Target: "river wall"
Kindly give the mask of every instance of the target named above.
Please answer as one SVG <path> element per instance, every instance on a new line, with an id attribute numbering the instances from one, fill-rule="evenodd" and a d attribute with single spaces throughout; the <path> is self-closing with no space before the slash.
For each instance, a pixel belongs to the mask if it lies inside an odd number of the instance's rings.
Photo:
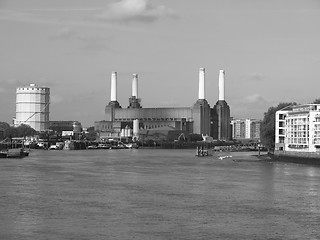
<path id="1" fill-rule="evenodd" d="M 320 153 L 316 152 L 296 152 L 280 151 L 276 151 L 272 154 L 270 154 L 272 160 L 276 161 L 287 162 L 303 164 L 311 164 L 320 165 Z"/>

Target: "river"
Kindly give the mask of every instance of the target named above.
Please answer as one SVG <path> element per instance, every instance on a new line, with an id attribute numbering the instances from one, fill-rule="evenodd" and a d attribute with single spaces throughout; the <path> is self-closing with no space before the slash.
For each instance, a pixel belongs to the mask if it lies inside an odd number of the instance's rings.
<path id="1" fill-rule="evenodd" d="M 188 239 L 192 240 L 203 239 L 320 239 L 320 167 L 295 164 L 266 162 L 244 154 L 231 153 L 232 157 L 219 160 L 216 156 L 197 158 L 194 150 L 133 149 L 135 150 L 101 150 L 55 151 L 37 150 L 31 151 L 30 156 L 22 159 L 0 159 L 0 239 L 10 240 L 15 239 L 31 240 L 44 239 L 136 239 L 141 240 L 148 239 Z"/>

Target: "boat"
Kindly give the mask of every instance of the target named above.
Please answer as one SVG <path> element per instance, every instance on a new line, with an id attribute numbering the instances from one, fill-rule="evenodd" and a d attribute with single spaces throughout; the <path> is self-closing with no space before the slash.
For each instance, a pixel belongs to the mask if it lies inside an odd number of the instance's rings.
<path id="1" fill-rule="evenodd" d="M 1 141 L 0 158 L 20 158 L 24 157 L 29 156 L 29 151 L 30 149 L 25 148 L 24 143 L 24 138 L 10 138 L 12 139 L 6 138 L 5 140 Z"/>
<path id="2" fill-rule="evenodd" d="M 100 143 L 99 145 L 98 143 L 97 149 L 111 149 L 111 145 L 107 143 Z"/>
<path id="3" fill-rule="evenodd" d="M 139 147 L 140 146 L 136 143 L 129 143 L 124 145 L 126 146 L 126 147 L 130 149 L 138 149 Z"/>
<path id="4" fill-rule="evenodd" d="M 15 148 L 11 149 L 3 150 L 0 152 L 0 157 L 3 158 L 21 158 L 25 157 L 29 155 L 29 151 L 23 148 Z"/>
<path id="5" fill-rule="evenodd" d="M 232 158 L 232 156 L 231 155 L 227 155 L 225 156 L 219 156 L 218 158 L 219 160 L 223 160 L 227 158 Z"/>
<path id="6" fill-rule="evenodd" d="M 98 146 L 96 145 L 90 145 L 86 148 L 89 149 L 98 149 Z"/>
<path id="7" fill-rule="evenodd" d="M 62 150 L 64 146 L 64 143 L 57 142 L 57 143 L 52 145 L 47 149 L 50 150 Z"/>
<path id="8" fill-rule="evenodd" d="M 58 146 L 56 145 L 52 145 L 47 149 L 50 150 L 58 150 Z"/>

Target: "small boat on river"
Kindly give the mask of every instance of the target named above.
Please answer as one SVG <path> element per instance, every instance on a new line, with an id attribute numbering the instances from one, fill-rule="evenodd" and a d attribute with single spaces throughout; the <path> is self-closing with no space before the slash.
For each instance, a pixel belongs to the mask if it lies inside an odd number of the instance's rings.
<path id="1" fill-rule="evenodd" d="M 0 153 L 0 158 L 21 158 L 25 157 L 29 155 L 29 151 L 23 148 L 14 148 L 12 149 L 1 150 Z"/>
<path id="2" fill-rule="evenodd" d="M 24 143 L 24 138 L 6 138 L 0 142 L 0 158 L 21 158 L 25 157 L 29 155 L 29 151 L 30 149 L 25 148 Z"/>

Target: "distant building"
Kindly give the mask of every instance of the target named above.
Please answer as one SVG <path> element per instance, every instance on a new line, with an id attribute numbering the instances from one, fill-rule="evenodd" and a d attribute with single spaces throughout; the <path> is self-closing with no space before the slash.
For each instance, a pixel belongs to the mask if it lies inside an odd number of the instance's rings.
<path id="1" fill-rule="evenodd" d="M 260 138 L 260 132 L 261 120 L 251 119 L 234 119 L 231 121 L 232 129 L 232 138 L 235 139 L 248 139 L 259 140 Z"/>
<path id="2" fill-rule="evenodd" d="M 50 93 L 50 89 L 46 87 L 40 87 L 34 84 L 30 84 L 29 86 L 24 87 L 20 87 L 16 89 L 16 115 L 13 120 L 16 127 L 22 124 L 28 125 L 37 131 L 42 132 L 40 131 L 45 131 L 49 129 L 49 113 Z"/>
<path id="3" fill-rule="evenodd" d="M 50 121 L 50 124 L 49 129 L 55 132 L 56 133 L 61 134 L 64 132 L 73 133 L 68 135 L 72 135 L 75 133 L 81 133 L 82 131 L 82 126 L 80 122 L 76 121 Z"/>
<path id="4" fill-rule="evenodd" d="M 282 109 L 276 112 L 275 121 L 275 150 L 291 152 L 320 152 L 320 104 L 302 104 L 304 105 L 289 106 Z"/>
<path id="5" fill-rule="evenodd" d="M 245 129 L 246 122 L 243 120 L 237 119 L 235 119 L 231 121 L 232 129 L 232 138 L 235 139 L 242 139 L 246 138 L 245 133 L 246 132 Z"/>
<path id="6" fill-rule="evenodd" d="M 250 124 L 250 138 L 253 139 L 260 139 L 261 121 L 262 120 L 252 120 Z"/>
<path id="7" fill-rule="evenodd" d="M 110 101 L 105 108 L 105 120 L 95 122 L 95 130 L 106 136 L 113 137 L 132 137 L 132 135 L 138 135 L 143 132 L 146 136 L 150 130 L 155 131 L 158 129 L 160 135 L 166 129 L 172 129 L 172 131 L 188 134 L 193 133 L 208 136 L 215 132 L 215 139 L 228 140 L 228 135 L 230 131 L 230 110 L 225 101 L 223 99 L 223 105 L 222 110 L 211 109 L 209 104 L 205 98 L 205 69 L 200 67 L 199 74 L 199 85 L 198 100 L 190 107 L 170 108 L 143 108 L 141 105 L 141 99 L 138 98 L 138 81 L 137 74 L 133 74 L 132 89 L 132 94 L 129 100 L 129 104 L 127 108 L 122 108 L 117 99 L 117 72 L 111 73 L 111 94 Z M 224 72 L 220 81 L 224 92 Z M 134 129 L 134 122 L 136 122 L 135 127 Z M 218 121 L 218 123 L 213 122 Z"/>

